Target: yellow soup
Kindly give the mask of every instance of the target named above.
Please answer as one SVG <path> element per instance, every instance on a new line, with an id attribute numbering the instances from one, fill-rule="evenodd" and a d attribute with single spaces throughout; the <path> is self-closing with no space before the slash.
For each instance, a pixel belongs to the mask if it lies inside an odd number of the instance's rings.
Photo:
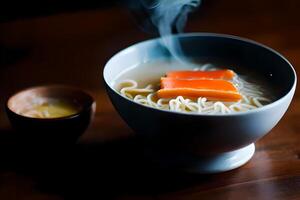
<path id="1" fill-rule="evenodd" d="M 69 116 L 75 114 L 79 112 L 79 107 L 74 103 L 64 100 L 43 100 L 41 101 L 33 104 L 28 108 L 20 112 L 20 114 L 25 116 L 37 118 L 56 118 Z"/>

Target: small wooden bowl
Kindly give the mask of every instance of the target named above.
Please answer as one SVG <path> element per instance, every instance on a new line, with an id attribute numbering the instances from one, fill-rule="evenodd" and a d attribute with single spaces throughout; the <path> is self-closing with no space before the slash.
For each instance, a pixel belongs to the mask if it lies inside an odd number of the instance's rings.
<path id="1" fill-rule="evenodd" d="M 71 144 L 76 142 L 86 129 L 90 123 L 95 112 L 96 103 L 90 95 L 78 89 L 66 86 L 41 86 L 39 87 L 35 87 L 23 90 L 10 97 L 6 104 L 6 111 L 12 126 L 16 131 L 19 137 L 18 138 L 25 142 L 40 144 Z M 39 118 L 29 117 L 19 114 L 19 110 L 29 105 L 36 98 L 51 98 L 62 100 L 72 101 L 72 102 L 76 101 L 76 106 L 79 106 L 78 112 L 72 115 L 56 118 Z"/>

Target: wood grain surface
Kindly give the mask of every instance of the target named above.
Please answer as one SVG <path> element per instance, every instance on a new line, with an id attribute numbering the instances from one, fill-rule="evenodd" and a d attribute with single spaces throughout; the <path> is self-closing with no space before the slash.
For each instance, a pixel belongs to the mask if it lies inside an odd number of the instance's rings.
<path id="1" fill-rule="evenodd" d="M 143 157 L 142 148 L 132 132 L 122 120 L 112 106 L 103 88 L 102 70 L 105 63 L 113 54 L 132 44 L 155 36 L 141 31 L 128 11 L 119 7 L 72 12 L 0 23 L 0 171 L 0 200 L 21 199 L 47 200 L 70 199 L 104 199 L 139 200 L 158 199 L 162 200 L 235 199 L 273 199 L 300 199 L 300 94 L 298 88 L 290 108 L 278 125 L 266 136 L 256 143 L 256 153 L 249 163 L 238 169 L 224 173 L 212 175 L 187 174 L 168 170 L 159 170 Z M 42 153 L 25 144 L 19 145 L 6 117 L 4 109 L 5 100 L 16 91 L 31 86 L 56 83 L 72 85 L 83 89 L 92 94 L 97 102 L 97 111 L 94 121 L 76 146 L 51 152 Z M 283 1 L 220 0 L 205 1 L 201 8 L 191 15 L 186 28 L 186 32 L 216 32 L 236 35 L 249 38 L 270 46 L 281 53 L 289 59 L 297 71 L 300 70 L 300 1 L 292 0 Z"/>

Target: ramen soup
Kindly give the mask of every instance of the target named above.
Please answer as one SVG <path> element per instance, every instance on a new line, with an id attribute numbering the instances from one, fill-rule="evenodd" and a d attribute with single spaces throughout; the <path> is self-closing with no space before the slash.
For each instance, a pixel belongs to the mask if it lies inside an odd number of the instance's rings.
<path id="1" fill-rule="evenodd" d="M 208 63 L 204 64 L 184 64 L 176 61 L 164 60 L 150 62 L 144 63 L 138 66 L 134 66 L 122 72 L 114 81 L 114 88 L 123 96 L 137 103 L 154 108 L 178 112 L 206 114 L 224 114 L 249 111 L 263 106 L 271 102 L 272 98 L 267 91 L 266 84 L 246 74 L 240 74 L 232 70 L 230 66 L 220 66 Z"/>
<path id="2" fill-rule="evenodd" d="M 50 98 L 37 97 L 27 106 L 16 112 L 18 113 L 18 114 L 29 117 L 36 118 L 55 118 L 66 117 L 72 115 L 73 115 L 79 112 L 79 108 L 77 104 L 74 103 L 67 100 Z"/>

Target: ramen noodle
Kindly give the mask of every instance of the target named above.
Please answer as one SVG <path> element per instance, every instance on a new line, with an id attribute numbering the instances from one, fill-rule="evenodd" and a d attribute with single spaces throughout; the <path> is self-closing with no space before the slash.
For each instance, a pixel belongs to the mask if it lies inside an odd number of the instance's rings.
<path id="1" fill-rule="evenodd" d="M 117 88 L 121 95 L 130 99 L 137 103 L 147 106 L 159 109 L 180 112 L 188 113 L 211 114 L 225 114 L 249 111 L 263 106 L 271 101 L 271 99 L 267 97 L 265 89 L 259 85 L 252 82 L 247 81 L 240 76 L 236 74 L 232 78 L 230 75 L 231 80 L 223 80 L 223 82 L 230 82 L 236 89 L 236 93 L 239 97 L 238 99 L 226 100 L 216 98 L 214 99 L 207 96 L 196 96 L 189 97 L 189 95 L 180 95 L 180 91 L 178 89 L 178 95 L 167 98 L 161 97 L 160 92 L 164 89 L 162 86 L 168 78 L 162 78 L 161 84 L 156 83 L 154 82 L 143 87 L 141 87 L 138 81 L 133 79 L 124 79 L 119 81 Z M 213 81 L 203 73 L 193 73 L 196 74 L 200 74 L 200 76 L 205 78 L 197 78 L 198 81 L 190 81 L 189 73 L 193 71 L 185 71 L 185 73 L 177 72 L 168 72 L 166 73 L 170 80 L 173 81 L 172 86 L 176 85 L 176 81 L 183 84 L 189 84 L 190 82 L 203 83 L 207 84 L 207 88 L 211 88 L 212 83 L 221 77 L 221 79 L 226 79 L 226 75 L 218 77 L 216 76 L 219 69 L 210 64 L 206 64 L 193 69 L 194 71 L 205 72 L 212 72 L 210 76 L 214 77 Z M 182 81 L 184 76 L 186 81 Z M 169 78 L 173 76 L 176 79 Z M 199 95 L 203 89 L 201 89 Z M 192 91 L 198 91 L 197 89 Z M 217 82 L 222 82 L 218 80 Z"/>

